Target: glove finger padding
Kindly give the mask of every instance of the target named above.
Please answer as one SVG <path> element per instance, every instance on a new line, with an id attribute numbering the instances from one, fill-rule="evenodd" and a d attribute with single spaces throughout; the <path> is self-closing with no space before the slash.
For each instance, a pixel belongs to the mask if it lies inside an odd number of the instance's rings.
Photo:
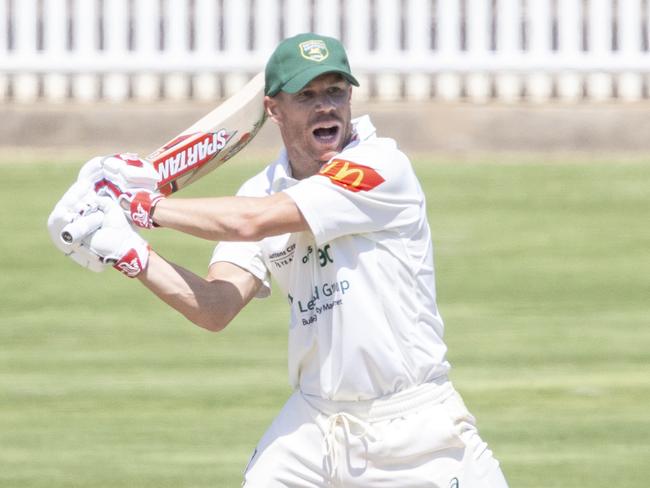
<path id="1" fill-rule="evenodd" d="M 103 161 L 105 158 L 105 156 L 97 156 L 87 161 L 81 168 L 78 175 L 77 180 L 79 182 L 87 182 L 92 185 L 104 178 L 104 174 Z"/>
<path id="2" fill-rule="evenodd" d="M 127 220 L 119 204 L 109 198 L 100 198 L 100 210 L 104 212 L 104 219 L 100 228 L 82 242 L 90 251 L 98 256 L 103 263 L 110 264 L 124 274 L 130 277 L 135 277 L 145 269 L 148 263 L 150 249 L 148 244 L 134 229 Z"/>
<path id="3" fill-rule="evenodd" d="M 137 155 L 129 153 L 125 153 L 106 157 L 102 159 L 103 173 L 103 178 L 114 185 L 123 193 L 129 192 L 134 194 L 134 190 L 147 190 L 152 191 L 156 190 L 160 177 L 158 173 L 151 163 L 138 157 Z M 117 197 L 120 195 L 113 195 Z"/>
<path id="4" fill-rule="evenodd" d="M 73 249 L 71 246 L 60 238 L 62 229 L 67 225 L 80 217 L 93 207 L 97 209 L 97 196 L 92 189 L 91 183 L 87 181 L 78 181 L 71 186 L 55 206 L 48 218 L 47 226 L 52 240 L 56 247 L 66 254 Z"/>
<path id="5" fill-rule="evenodd" d="M 97 198 L 91 189 L 92 185 L 87 181 L 79 181 L 72 185 L 57 204 L 49 216 L 47 224 L 50 237 L 55 246 L 64 254 L 83 267 L 84 267 L 96 272 L 102 272 L 107 266 L 100 259 L 97 255 L 92 253 L 82 242 L 78 243 L 68 244 L 61 239 L 61 233 L 64 227 L 70 223 L 84 216 L 80 214 L 80 209 L 90 206 L 92 200 Z"/>
<path id="6" fill-rule="evenodd" d="M 105 263 L 94 253 L 88 248 L 82 244 L 78 244 L 73 252 L 68 255 L 71 259 L 81 266 L 95 272 L 101 272 L 111 265 L 109 263 Z"/>
<path id="7" fill-rule="evenodd" d="M 100 179 L 96 180 L 94 187 L 96 192 L 101 195 L 107 195 L 119 201 L 128 219 L 137 226 L 150 229 L 154 227 L 150 214 L 150 210 L 163 196 L 157 192 L 157 188 L 160 176 L 152 164 L 132 153 L 124 153 L 101 158 L 102 173 Z M 98 175 L 93 169 L 97 164 L 91 160 L 86 165 L 88 169 L 87 174 Z"/>
<path id="8" fill-rule="evenodd" d="M 78 205 L 82 201 L 87 200 L 93 189 L 93 185 L 90 181 L 83 179 L 85 180 L 79 180 L 72 185 L 64 194 L 56 205 L 57 206 L 62 206 L 71 209 Z"/>

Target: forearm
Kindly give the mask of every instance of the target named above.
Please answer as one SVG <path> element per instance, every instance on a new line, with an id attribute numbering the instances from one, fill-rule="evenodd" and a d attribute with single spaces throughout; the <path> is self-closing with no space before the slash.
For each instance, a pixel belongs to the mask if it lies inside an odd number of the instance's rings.
<path id="1" fill-rule="evenodd" d="M 282 192 L 271 196 L 262 198 L 244 197 L 232 197 L 189 199 L 164 199 L 156 205 L 153 218 L 157 225 L 173 229 L 205 239 L 217 241 L 255 241 L 267 236 L 300 231 L 309 229 L 295 203 Z"/>
<path id="2" fill-rule="evenodd" d="M 218 331 L 224 328 L 249 300 L 243 296 L 235 286 L 221 282 L 207 280 L 182 267 L 169 262 L 152 251 L 150 255 L 148 267 L 137 277 L 141 282 L 158 297 L 198 326 L 213 331 Z"/>

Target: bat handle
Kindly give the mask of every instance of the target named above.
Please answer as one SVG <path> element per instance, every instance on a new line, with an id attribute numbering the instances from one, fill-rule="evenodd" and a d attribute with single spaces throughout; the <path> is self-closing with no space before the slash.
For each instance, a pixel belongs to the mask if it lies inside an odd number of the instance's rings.
<path id="1" fill-rule="evenodd" d="M 96 211 L 88 215 L 83 216 L 65 226 L 62 230 L 60 235 L 61 239 L 64 243 L 69 245 L 74 244 L 92 233 L 101 227 L 104 217 L 104 213 L 100 211 Z"/>

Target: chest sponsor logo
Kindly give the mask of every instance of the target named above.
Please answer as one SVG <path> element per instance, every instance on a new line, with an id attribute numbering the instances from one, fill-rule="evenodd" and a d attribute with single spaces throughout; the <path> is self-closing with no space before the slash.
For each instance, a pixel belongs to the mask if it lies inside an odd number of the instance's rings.
<path id="1" fill-rule="evenodd" d="M 313 292 L 310 298 L 306 300 L 295 300 L 293 296 L 289 295 L 289 300 L 291 304 L 296 306 L 301 316 L 301 321 L 302 325 L 306 326 L 315 324 L 321 314 L 343 304 L 343 298 L 351 286 L 349 280 L 342 280 L 338 281 L 324 283 L 313 287 Z"/>
<path id="2" fill-rule="evenodd" d="M 319 174 L 328 177 L 331 182 L 348 190 L 353 192 L 366 191 L 370 191 L 385 181 L 383 177 L 378 172 L 372 168 L 349 161 L 341 159 L 335 159 L 320 169 Z"/>
<path id="3" fill-rule="evenodd" d="M 281 268 L 291 263 L 293 259 L 295 252 L 296 244 L 292 244 L 285 249 L 271 253 L 268 258 L 270 263 L 271 263 L 277 268 Z"/>
<path id="4" fill-rule="evenodd" d="M 328 244 L 321 248 L 317 248 L 316 252 L 318 260 L 320 267 L 324 267 L 328 264 L 334 262 L 330 254 L 330 247 L 332 247 Z M 308 263 L 314 252 L 314 248 L 312 246 L 308 246 L 307 253 L 303 256 L 302 261 L 304 264 Z"/>

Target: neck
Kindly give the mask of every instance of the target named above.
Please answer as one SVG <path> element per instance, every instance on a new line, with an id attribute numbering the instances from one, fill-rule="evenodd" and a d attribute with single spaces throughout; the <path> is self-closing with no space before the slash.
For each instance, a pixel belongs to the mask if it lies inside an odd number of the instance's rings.
<path id="1" fill-rule="evenodd" d="M 305 160 L 301 160 L 298 158 L 294 159 L 289 156 L 289 164 L 291 168 L 293 178 L 300 180 L 312 176 L 318 172 L 322 166 L 327 161 Z"/>

